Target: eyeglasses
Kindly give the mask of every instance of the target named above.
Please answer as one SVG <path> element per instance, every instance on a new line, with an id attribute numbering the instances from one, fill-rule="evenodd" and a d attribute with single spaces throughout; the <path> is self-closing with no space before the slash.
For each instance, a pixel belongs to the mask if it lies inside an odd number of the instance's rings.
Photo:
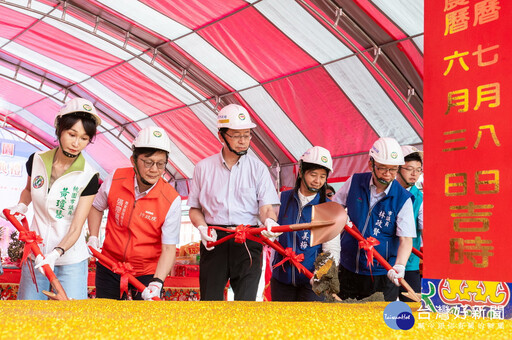
<path id="1" fill-rule="evenodd" d="M 156 163 L 157 168 L 160 170 L 164 169 L 166 165 L 166 162 L 162 161 L 158 162 L 156 162 L 149 160 L 140 159 L 143 163 L 145 168 L 148 169 L 152 168 L 154 164 L 155 165 Z"/>
<path id="2" fill-rule="evenodd" d="M 393 175 L 397 173 L 398 172 L 398 168 L 394 168 L 380 167 L 375 167 L 375 168 L 378 172 L 382 174 L 386 174 L 388 172 Z"/>
<path id="3" fill-rule="evenodd" d="M 226 133 L 225 133 L 227 136 L 236 141 L 243 140 L 250 140 L 252 139 L 252 135 L 251 134 L 245 135 L 233 135 L 233 136 Z"/>
<path id="4" fill-rule="evenodd" d="M 330 193 L 326 193 L 327 198 L 328 197 L 330 197 L 334 196 L 334 193 L 333 192 L 328 192 Z"/>
<path id="5" fill-rule="evenodd" d="M 420 174 L 423 172 L 423 168 L 416 168 L 409 167 L 405 168 L 401 168 L 407 172 L 415 174 L 415 173 Z"/>

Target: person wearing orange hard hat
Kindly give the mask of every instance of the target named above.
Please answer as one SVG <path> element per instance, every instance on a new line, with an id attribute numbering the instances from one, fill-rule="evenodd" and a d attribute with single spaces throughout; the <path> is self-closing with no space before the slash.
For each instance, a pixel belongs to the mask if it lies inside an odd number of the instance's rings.
<path id="1" fill-rule="evenodd" d="M 11 214 L 19 213 L 26 214 L 28 204 L 33 203 L 34 217 L 29 229 L 42 237 L 43 241 L 40 245 L 44 258 L 39 254 L 34 261 L 37 286 L 33 283 L 28 263 L 23 264 L 18 295 L 19 300 L 46 300 L 47 296 L 43 294 L 42 290 L 50 291 L 50 283 L 44 273 L 42 266 L 48 264 L 53 270 L 69 298 L 76 299 L 87 299 L 88 252 L 86 247 L 84 225 L 88 213 L 98 189 L 98 173 L 85 159 L 82 152 L 94 138 L 101 121 L 92 102 L 83 98 L 74 98 L 67 102 L 60 110 L 55 119 L 54 124 L 59 145 L 55 149 L 35 153 L 30 156 L 26 165 L 28 175 L 26 187 L 22 192 L 18 204 L 10 208 Z"/>

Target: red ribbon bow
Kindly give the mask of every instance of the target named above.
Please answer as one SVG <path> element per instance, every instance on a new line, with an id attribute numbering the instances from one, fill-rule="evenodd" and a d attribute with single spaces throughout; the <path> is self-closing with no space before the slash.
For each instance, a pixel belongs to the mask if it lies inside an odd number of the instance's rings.
<path id="1" fill-rule="evenodd" d="M 235 242 L 239 243 L 243 243 L 246 242 L 247 236 L 249 234 L 248 230 L 250 229 L 250 226 L 240 225 L 236 227 L 235 232 Z"/>
<path id="2" fill-rule="evenodd" d="M 376 246 L 380 244 L 380 241 L 379 241 L 373 237 L 368 237 L 368 238 L 361 241 L 359 241 L 359 247 L 360 249 L 364 249 L 366 252 L 367 261 L 367 265 L 369 268 L 371 274 L 371 269 L 373 265 L 373 254 L 372 249 Z"/>
<path id="3" fill-rule="evenodd" d="M 44 240 L 34 231 L 19 231 L 19 240 L 25 243 L 23 251 L 23 254 L 20 266 L 21 268 L 28 258 L 31 250 L 31 243 L 41 244 Z M 33 266 L 31 260 L 27 265 L 33 281 L 35 285 L 37 293 L 38 291 L 38 287 Z"/>
<path id="4" fill-rule="evenodd" d="M 299 273 L 303 273 L 304 271 L 303 266 L 301 266 L 297 265 L 304 260 L 304 254 L 300 254 L 298 255 L 294 252 L 292 248 L 286 248 L 284 252 L 285 252 L 285 257 L 278 263 L 277 263 L 273 268 L 279 267 L 278 266 L 283 264 L 287 261 L 288 261 L 292 264 L 298 269 Z"/>
<path id="5" fill-rule="evenodd" d="M 128 295 L 128 276 L 134 274 L 134 272 L 133 268 L 131 264 L 126 262 L 117 262 L 119 263 L 114 263 L 112 266 L 112 271 L 117 274 L 121 275 L 120 282 L 120 298 L 122 298 L 124 292 Z"/>
<path id="6" fill-rule="evenodd" d="M 25 243 L 23 251 L 23 256 L 21 262 L 21 266 L 26 261 L 30 252 L 30 248 L 32 243 L 40 244 L 44 241 L 43 240 L 35 231 L 20 231 L 19 236 L 19 240 L 24 242 Z"/>

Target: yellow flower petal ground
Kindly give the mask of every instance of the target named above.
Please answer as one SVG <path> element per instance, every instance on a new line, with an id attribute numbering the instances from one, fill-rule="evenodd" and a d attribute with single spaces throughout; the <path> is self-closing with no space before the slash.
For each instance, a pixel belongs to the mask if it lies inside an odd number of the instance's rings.
<path id="1" fill-rule="evenodd" d="M 0 339 L 210 339 L 260 339 L 337 339 L 341 338 L 360 339 L 423 339 L 427 338 L 446 339 L 510 339 L 512 335 L 512 321 L 468 318 L 464 319 L 450 315 L 447 320 L 438 314 L 430 314 L 430 320 L 418 319 L 418 311 L 413 313 L 416 321 L 414 327 L 407 331 L 389 329 L 383 319 L 383 312 L 388 303 L 378 302 L 359 304 L 321 303 L 243 302 L 166 302 L 120 301 L 96 299 L 92 300 L 57 302 L 53 301 L 1 301 L 0 306 L 1 324 Z M 413 312 L 418 309 L 419 303 L 410 303 Z"/>

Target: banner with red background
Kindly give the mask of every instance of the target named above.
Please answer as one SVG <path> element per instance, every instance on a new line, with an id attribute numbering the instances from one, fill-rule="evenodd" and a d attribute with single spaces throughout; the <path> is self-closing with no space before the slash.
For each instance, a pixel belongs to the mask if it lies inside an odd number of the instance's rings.
<path id="1" fill-rule="evenodd" d="M 508 1 L 486 0 L 425 1 L 425 65 L 424 96 L 425 148 L 424 259 L 424 278 L 446 282 L 442 279 L 462 280 L 459 289 L 463 292 L 466 285 L 465 280 L 502 282 L 496 289 L 508 290 L 507 304 L 510 299 L 510 288 L 506 289 L 506 282 L 512 282 L 512 268 L 509 248 L 512 238 L 512 229 L 509 222 L 512 210 L 512 147 L 512 108 L 510 99 L 506 94 L 512 89 L 511 58 L 512 4 Z M 422 293 L 429 295 L 428 282 L 424 281 Z"/>

